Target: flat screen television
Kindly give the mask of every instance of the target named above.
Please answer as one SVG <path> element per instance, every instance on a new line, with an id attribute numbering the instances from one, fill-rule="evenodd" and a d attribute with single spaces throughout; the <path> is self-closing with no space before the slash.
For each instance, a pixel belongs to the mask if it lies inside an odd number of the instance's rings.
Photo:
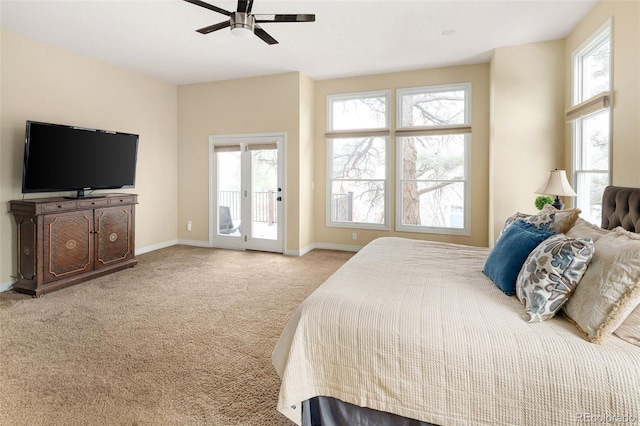
<path id="1" fill-rule="evenodd" d="M 135 134 L 108 131 L 32 121 L 27 121 L 26 125 L 22 188 L 22 193 L 76 191 L 76 198 L 86 197 L 85 191 L 105 189 L 133 188 L 135 184 L 138 142 L 139 136 Z"/>

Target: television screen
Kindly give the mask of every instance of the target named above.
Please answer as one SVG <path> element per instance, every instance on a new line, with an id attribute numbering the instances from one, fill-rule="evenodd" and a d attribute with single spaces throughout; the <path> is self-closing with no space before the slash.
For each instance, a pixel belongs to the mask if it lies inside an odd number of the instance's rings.
<path id="1" fill-rule="evenodd" d="M 126 188 L 135 186 L 138 135 L 31 121 L 27 121 L 26 125 L 22 193 L 44 192 L 77 191 L 79 197 L 84 195 L 84 190 Z"/>

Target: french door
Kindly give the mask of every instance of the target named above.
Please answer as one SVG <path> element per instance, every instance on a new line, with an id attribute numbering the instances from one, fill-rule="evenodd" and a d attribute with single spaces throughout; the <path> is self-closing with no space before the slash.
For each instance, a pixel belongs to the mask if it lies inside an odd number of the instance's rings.
<path id="1" fill-rule="evenodd" d="M 211 180 L 210 209 L 210 245 L 214 247 L 268 251 L 282 253 L 284 248 L 284 167 L 284 134 L 210 136 L 210 176 Z"/>

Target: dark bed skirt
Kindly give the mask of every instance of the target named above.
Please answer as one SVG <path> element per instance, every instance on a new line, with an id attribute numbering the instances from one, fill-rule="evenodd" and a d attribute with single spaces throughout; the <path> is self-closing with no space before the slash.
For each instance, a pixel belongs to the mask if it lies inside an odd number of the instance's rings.
<path id="1" fill-rule="evenodd" d="M 402 417 L 395 414 L 379 411 L 369 408 L 361 407 L 330 397 L 319 396 L 303 402 L 302 405 L 302 426 L 417 426 L 437 426 L 430 423 L 423 422 L 416 420 Z"/>

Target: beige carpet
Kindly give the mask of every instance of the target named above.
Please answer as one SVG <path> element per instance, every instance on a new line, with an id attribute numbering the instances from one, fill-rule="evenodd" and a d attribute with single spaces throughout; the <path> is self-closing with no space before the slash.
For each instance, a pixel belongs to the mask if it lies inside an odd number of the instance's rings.
<path id="1" fill-rule="evenodd" d="M 353 254 L 319 249 L 298 258 L 258 252 L 243 252 L 178 246 L 140 255 L 137 267 L 50 293 L 38 299 L 11 292 L 0 293 L 0 425 L 292 425 L 275 408 L 280 382 L 271 364 L 271 352 L 290 315 L 307 296 Z"/>

